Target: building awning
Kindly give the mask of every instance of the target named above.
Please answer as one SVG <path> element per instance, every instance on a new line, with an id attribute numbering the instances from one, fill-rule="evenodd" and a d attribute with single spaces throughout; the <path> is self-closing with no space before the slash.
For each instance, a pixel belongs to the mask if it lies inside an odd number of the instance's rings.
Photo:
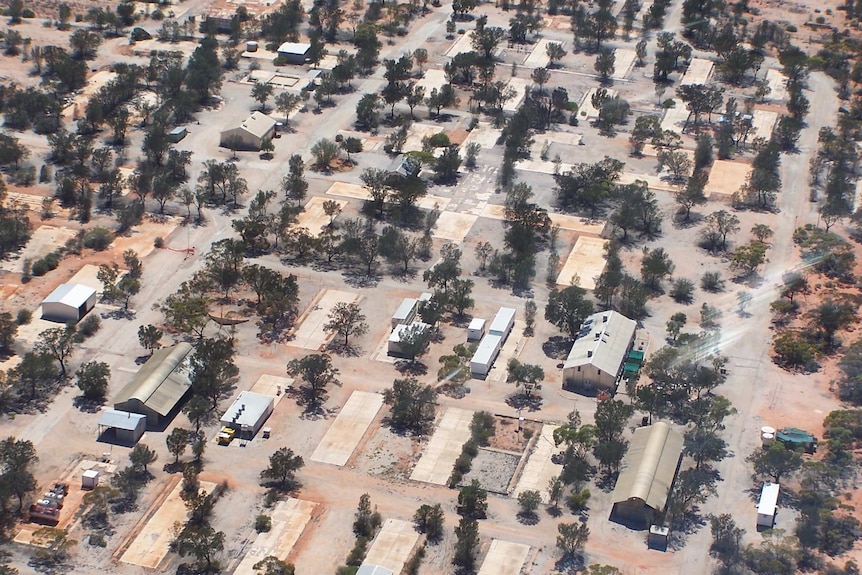
<path id="1" fill-rule="evenodd" d="M 108 409 L 103 411 L 98 422 L 98 426 L 133 431 L 137 429 L 140 421 L 146 419 L 146 416 L 129 412 L 112 409 Z"/>

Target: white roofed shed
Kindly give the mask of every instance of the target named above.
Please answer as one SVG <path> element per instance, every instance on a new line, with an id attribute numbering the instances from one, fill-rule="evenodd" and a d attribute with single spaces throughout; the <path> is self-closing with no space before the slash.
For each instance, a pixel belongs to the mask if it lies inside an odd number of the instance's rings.
<path id="1" fill-rule="evenodd" d="M 81 319 L 96 305 L 97 293 L 95 289 L 82 284 L 66 283 L 59 286 L 50 293 L 42 302 L 42 318 L 51 321 L 66 323 L 71 322 L 76 323 Z"/>
<path id="2" fill-rule="evenodd" d="M 503 343 L 503 337 L 489 332 L 482 340 L 474 355 L 471 360 L 471 373 L 475 376 L 484 377 L 489 373 L 494 362 L 498 355 Z"/>
<path id="3" fill-rule="evenodd" d="M 274 409 L 274 400 L 271 396 L 248 391 L 242 391 L 220 420 L 221 425 L 234 429 L 241 438 L 252 439 L 261 428 Z"/>
<path id="4" fill-rule="evenodd" d="M 501 307 L 488 328 L 488 333 L 501 336 L 504 341 L 507 338 L 513 327 L 516 310 L 512 308 Z"/>
<path id="5" fill-rule="evenodd" d="M 774 524 L 774 520 L 777 509 L 777 505 L 780 489 L 780 485 L 776 483 L 767 482 L 763 485 L 757 509 L 757 526 L 771 529 Z"/>

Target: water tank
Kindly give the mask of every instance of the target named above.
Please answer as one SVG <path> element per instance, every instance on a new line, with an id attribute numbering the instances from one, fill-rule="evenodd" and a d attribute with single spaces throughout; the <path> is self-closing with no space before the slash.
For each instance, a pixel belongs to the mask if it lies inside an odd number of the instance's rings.
<path id="1" fill-rule="evenodd" d="M 763 426 L 761 429 L 761 434 L 772 434 L 774 435 L 776 431 L 774 427 L 768 426 Z"/>
<path id="2" fill-rule="evenodd" d="M 773 443 L 775 437 L 774 434 L 770 433 L 762 433 L 761 436 L 762 445 L 763 447 L 767 447 Z"/>
<path id="3" fill-rule="evenodd" d="M 258 49 L 258 42 L 256 41 L 248 41 L 247 44 L 247 51 L 250 52 L 256 52 Z"/>

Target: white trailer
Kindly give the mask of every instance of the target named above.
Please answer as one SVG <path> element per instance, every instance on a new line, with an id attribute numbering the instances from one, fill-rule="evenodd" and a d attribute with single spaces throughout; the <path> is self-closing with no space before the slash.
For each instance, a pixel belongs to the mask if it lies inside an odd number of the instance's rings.
<path id="1" fill-rule="evenodd" d="M 763 485 L 759 502 L 757 508 L 757 526 L 769 529 L 773 528 L 776 511 L 780 487 L 777 483 L 768 482 Z"/>
<path id="2" fill-rule="evenodd" d="M 482 318 L 473 318 L 468 326 L 468 330 L 467 341 L 477 341 L 481 340 L 484 334 L 485 330 L 485 325 L 486 321 Z"/>
<path id="3" fill-rule="evenodd" d="M 474 376 L 483 377 L 487 376 L 502 346 L 503 336 L 488 333 L 482 340 L 474 355 L 471 360 L 471 372 Z"/>
<path id="4" fill-rule="evenodd" d="M 489 326 L 488 333 L 501 336 L 503 341 L 507 338 L 513 327 L 516 310 L 512 308 L 501 307 Z"/>

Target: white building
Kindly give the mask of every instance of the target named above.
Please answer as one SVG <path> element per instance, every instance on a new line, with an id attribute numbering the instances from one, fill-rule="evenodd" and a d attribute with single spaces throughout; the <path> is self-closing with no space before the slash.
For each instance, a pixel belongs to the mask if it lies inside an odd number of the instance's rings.
<path id="1" fill-rule="evenodd" d="M 311 48 L 311 44 L 307 43 L 284 42 L 278 47 L 277 51 L 279 58 L 283 59 L 286 63 L 293 64 L 305 64 L 308 60 L 308 53 Z"/>
<path id="2" fill-rule="evenodd" d="M 418 333 L 423 333 L 431 327 L 427 324 L 422 322 L 414 322 L 412 323 L 398 324 L 393 329 L 389 337 L 387 351 L 388 355 L 400 355 L 404 352 L 401 347 L 401 341 L 403 332 L 415 329 L 418 327 L 421 331 Z"/>
<path id="3" fill-rule="evenodd" d="M 276 126 L 276 121 L 269 116 L 258 111 L 255 111 L 244 121 L 237 127 L 222 131 L 220 138 L 220 144 L 222 147 L 235 148 L 241 150 L 260 150 L 263 142 L 272 138 L 275 132 Z"/>
<path id="4" fill-rule="evenodd" d="M 502 347 L 513 328 L 516 309 L 503 307 L 499 310 L 491 322 L 487 333 L 482 339 L 471 361 L 471 372 L 474 377 L 483 377 L 487 376 Z"/>
<path id="5" fill-rule="evenodd" d="M 81 284 L 61 284 L 42 301 L 42 318 L 51 321 L 66 323 L 76 323 L 86 315 L 96 305 L 97 294 L 95 289 Z"/>
<path id="6" fill-rule="evenodd" d="M 245 439 L 252 439 L 261 428 L 274 409 L 274 401 L 273 397 L 248 391 L 242 391 L 220 420 L 221 425 L 236 430 L 238 437 Z"/>
<path id="7" fill-rule="evenodd" d="M 482 318 L 473 318 L 468 326 L 468 330 L 467 341 L 477 341 L 481 340 L 485 332 L 485 328 L 486 320 Z"/>
<path id="8" fill-rule="evenodd" d="M 109 432 L 113 430 L 117 442 L 126 445 L 134 445 L 140 438 L 146 430 L 146 415 L 111 409 L 105 409 L 102 413 L 98 422 L 100 435 Z"/>
<path id="9" fill-rule="evenodd" d="M 566 360 L 563 370 L 564 384 L 587 389 L 601 388 L 613 392 L 616 388 L 620 373 L 633 342 L 636 330 L 636 322 L 614 311 L 606 311 L 591 315 L 585 320 Z"/>
<path id="10" fill-rule="evenodd" d="M 516 310 L 512 308 L 501 307 L 495 316 L 490 325 L 487 331 L 491 334 L 502 336 L 504 341 L 507 338 L 513 327 Z"/>
<path id="11" fill-rule="evenodd" d="M 777 509 L 777 505 L 780 489 L 780 485 L 776 483 L 766 482 L 763 486 L 757 509 L 757 526 L 771 529 L 774 524 L 774 520 Z"/>

